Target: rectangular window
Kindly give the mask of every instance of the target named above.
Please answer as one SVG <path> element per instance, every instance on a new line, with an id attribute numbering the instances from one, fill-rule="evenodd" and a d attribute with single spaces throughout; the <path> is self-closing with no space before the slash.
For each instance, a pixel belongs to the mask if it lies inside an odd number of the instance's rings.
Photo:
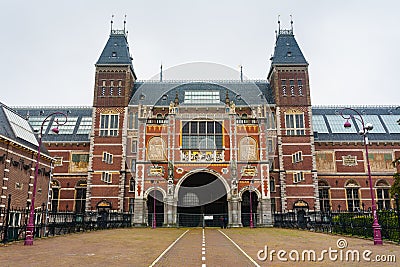
<path id="1" fill-rule="evenodd" d="M 276 202 L 275 198 L 271 198 L 271 211 L 272 213 L 276 212 Z"/>
<path id="2" fill-rule="evenodd" d="M 320 208 L 321 211 L 326 212 L 330 211 L 330 205 L 329 192 L 329 188 L 327 188 L 321 187 L 323 188 L 319 188 L 319 192 Z"/>
<path id="3" fill-rule="evenodd" d="M 136 161 L 137 160 L 133 159 L 131 161 L 131 172 L 134 173 L 136 172 Z"/>
<path id="4" fill-rule="evenodd" d="M 275 118 L 275 112 L 271 112 L 271 121 L 270 119 L 271 124 L 270 128 L 273 129 L 275 129 L 276 128 L 275 123 L 276 119 Z"/>
<path id="5" fill-rule="evenodd" d="M 346 191 L 347 203 L 348 207 L 348 211 L 355 211 L 359 210 L 360 201 L 359 198 L 358 188 L 347 188 Z"/>
<path id="6" fill-rule="evenodd" d="M 100 123 L 100 136 L 117 136 L 118 134 L 119 119 L 119 115 L 117 114 L 101 114 Z"/>
<path id="7" fill-rule="evenodd" d="M 189 104 L 219 104 L 220 102 L 220 96 L 218 91 L 185 91 L 184 102 L 184 103 Z"/>
<path id="8" fill-rule="evenodd" d="M 102 161 L 106 163 L 111 164 L 113 163 L 113 155 L 107 152 L 103 152 L 103 156 Z"/>
<path id="9" fill-rule="evenodd" d="M 270 191 L 272 192 L 276 192 L 275 178 L 274 180 L 274 178 L 270 178 Z"/>
<path id="10" fill-rule="evenodd" d="M 282 88 L 282 95 L 285 96 L 286 96 L 286 80 L 284 79 L 281 80 Z"/>
<path id="11" fill-rule="evenodd" d="M 286 114 L 286 134 L 289 135 L 305 135 L 304 121 L 304 117 L 303 114 Z"/>
<path id="12" fill-rule="evenodd" d="M 302 153 L 303 152 L 299 151 L 293 154 L 292 155 L 292 163 L 297 163 L 303 160 Z"/>
<path id="13" fill-rule="evenodd" d="M 137 142 L 138 141 L 134 140 L 132 142 L 132 150 L 131 148 L 132 153 L 136 153 L 137 151 Z"/>
<path id="14" fill-rule="evenodd" d="M 112 181 L 112 174 L 108 172 L 102 172 L 101 180 L 104 182 L 109 183 L 113 182 Z"/>
<path id="15" fill-rule="evenodd" d="M 295 172 L 297 173 L 293 173 L 293 179 L 294 183 L 298 183 L 304 180 L 304 177 L 303 172 Z"/>
<path id="16" fill-rule="evenodd" d="M 189 122 L 183 123 L 182 130 L 182 149 L 196 149 L 194 150 L 203 149 L 211 150 L 216 149 L 221 149 L 223 141 L 222 134 L 222 127 L 221 123 L 213 121 L 191 121 Z"/>
<path id="17" fill-rule="evenodd" d="M 110 87 L 110 94 L 112 97 L 113 93 L 113 87 Z"/>

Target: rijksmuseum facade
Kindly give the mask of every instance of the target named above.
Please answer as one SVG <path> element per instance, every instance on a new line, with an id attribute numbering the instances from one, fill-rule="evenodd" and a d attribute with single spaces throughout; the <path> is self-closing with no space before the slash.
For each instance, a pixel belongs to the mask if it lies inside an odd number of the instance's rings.
<path id="1" fill-rule="evenodd" d="M 49 209 L 78 212 L 99 210 L 133 213 L 133 224 L 139 226 L 148 225 L 152 214 L 157 213 L 157 225 L 173 226 L 182 225 L 181 218 L 194 214 L 226 216 L 230 227 L 248 226 L 249 213 L 255 214 L 254 223 L 260 226 L 272 226 L 274 212 L 303 211 L 354 210 L 371 208 L 371 201 L 364 138 L 357 133 L 362 129 L 355 116 L 348 119 L 354 127 L 344 128 L 343 107 L 311 106 L 308 64 L 291 30 L 278 30 L 270 68 L 265 70 L 265 80 L 249 81 L 238 74 L 238 80 L 204 80 L 182 81 L 162 80 L 162 71 L 157 81 L 138 81 L 135 72 L 125 30 L 112 30 L 103 51 L 95 65 L 93 107 L 20 107 L 14 109 L 36 129 L 50 112 L 61 111 L 68 115 L 68 123 L 61 127 L 58 135 L 48 133 L 54 123 L 54 118 L 45 125 L 43 140 L 49 154 L 53 159 Z M 375 125 L 369 135 L 369 159 L 371 167 L 373 192 L 379 209 L 391 209 L 394 203 L 389 191 L 396 169 L 392 162 L 400 156 L 400 111 L 390 106 L 354 107 L 366 121 Z"/>

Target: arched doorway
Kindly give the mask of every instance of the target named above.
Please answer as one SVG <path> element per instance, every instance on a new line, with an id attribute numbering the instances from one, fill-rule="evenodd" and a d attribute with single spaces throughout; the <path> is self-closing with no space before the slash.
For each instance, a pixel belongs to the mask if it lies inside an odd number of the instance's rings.
<path id="1" fill-rule="evenodd" d="M 178 205 L 177 209 L 179 226 L 195 227 L 202 226 L 220 226 L 221 222 L 228 223 L 228 209 L 226 188 L 222 181 L 218 177 L 211 173 L 207 172 L 196 172 L 185 178 L 179 187 L 178 196 Z"/>
<path id="2" fill-rule="evenodd" d="M 243 192 L 242 196 L 241 209 L 241 215 L 242 225 L 245 227 L 250 226 L 250 219 L 252 216 L 253 222 L 253 226 L 256 226 L 257 221 L 257 217 L 258 197 L 257 193 L 255 191 L 251 191 L 247 190 L 247 191 Z"/>
<path id="3" fill-rule="evenodd" d="M 154 220 L 155 222 L 155 226 L 159 227 L 163 225 L 164 219 L 164 208 L 163 195 L 159 190 L 155 190 L 153 189 L 148 193 L 147 197 L 148 225 L 152 227 L 154 227 Z"/>

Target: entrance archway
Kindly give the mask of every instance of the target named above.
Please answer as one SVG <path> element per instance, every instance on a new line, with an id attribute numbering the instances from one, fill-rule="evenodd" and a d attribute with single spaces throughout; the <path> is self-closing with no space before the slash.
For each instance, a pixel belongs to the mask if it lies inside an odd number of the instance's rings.
<path id="1" fill-rule="evenodd" d="M 163 195 L 159 190 L 155 190 L 153 189 L 148 193 L 147 198 L 147 205 L 148 217 L 147 215 L 148 221 L 148 225 L 152 227 L 154 223 L 154 217 L 157 228 L 163 225 L 164 219 L 164 208 Z"/>
<path id="2" fill-rule="evenodd" d="M 203 171 L 191 174 L 183 180 L 178 189 L 178 208 L 177 206 L 178 222 L 179 226 L 195 227 L 202 226 L 220 226 L 223 221 L 227 224 L 228 212 L 227 192 L 226 187 L 222 181 L 218 177 L 211 173 Z"/>
<path id="3" fill-rule="evenodd" d="M 254 191 L 251 191 L 247 190 L 242 193 L 241 210 L 241 218 L 243 227 L 250 226 L 250 218 L 252 215 L 253 221 L 253 225 L 256 226 L 257 222 L 257 210 L 258 204 L 259 202 L 257 193 Z M 250 199 L 250 193 L 251 195 L 251 202 Z M 251 207 L 253 209 L 250 209 L 250 205 Z"/>

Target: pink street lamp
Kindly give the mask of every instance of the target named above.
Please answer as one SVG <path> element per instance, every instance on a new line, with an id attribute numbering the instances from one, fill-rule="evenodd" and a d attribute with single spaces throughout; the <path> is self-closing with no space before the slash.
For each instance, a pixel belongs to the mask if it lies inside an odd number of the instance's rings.
<path id="1" fill-rule="evenodd" d="M 372 185 L 371 171 L 370 166 L 368 148 L 368 138 L 367 133 L 373 129 L 373 125 L 370 123 L 365 124 L 362 116 L 359 112 L 354 109 L 350 108 L 345 108 L 341 110 L 340 115 L 346 120 L 344 124 L 344 128 L 349 128 L 352 126 L 350 122 L 351 118 L 358 120 L 361 124 L 362 128 L 359 133 L 359 134 L 363 136 L 366 155 L 367 167 L 369 183 L 371 199 L 372 204 L 373 224 L 372 223 L 373 233 L 374 245 L 382 245 L 383 243 L 381 235 L 381 228 L 378 221 L 378 217 L 376 208 L 376 204 L 373 190 Z M 346 111 L 351 111 L 355 113 L 359 116 L 357 118 L 353 115 L 345 115 L 344 112 Z"/>
<path id="2" fill-rule="evenodd" d="M 154 179 L 153 184 L 154 184 L 153 197 L 153 213 L 152 228 L 155 229 L 156 227 L 156 182 Z"/>
<path id="3" fill-rule="evenodd" d="M 252 204 L 252 195 L 253 185 L 253 181 L 250 182 L 249 190 L 249 194 L 250 210 L 250 228 L 253 228 L 254 227 L 253 220 Z"/>
<path id="4" fill-rule="evenodd" d="M 66 118 L 64 123 L 59 123 L 57 118 L 55 121 L 57 125 L 56 127 L 51 130 L 58 135 L 59 131 L 58 126 L 60 126 L 66 124 L 67 120 L 67 115 L 61 112 L 54 112 L 47 116 L 42 122 L 39 134 L 39 138 L 37 154 L 37 159 L 35 168 L 35 172 L 33 184 L 32 199 L 31 198 L 30 212 L 28 222 L 26 229 L 26 233 L 25 238 L 24 245 L 33 245 L 34 229 L 34 206 L 36 193 L 36 189 L 38 176 L 39 163 L 40 159 L 42 140 L 42 135 L 44 124 L 54 115 L 62 115 Z"/>

